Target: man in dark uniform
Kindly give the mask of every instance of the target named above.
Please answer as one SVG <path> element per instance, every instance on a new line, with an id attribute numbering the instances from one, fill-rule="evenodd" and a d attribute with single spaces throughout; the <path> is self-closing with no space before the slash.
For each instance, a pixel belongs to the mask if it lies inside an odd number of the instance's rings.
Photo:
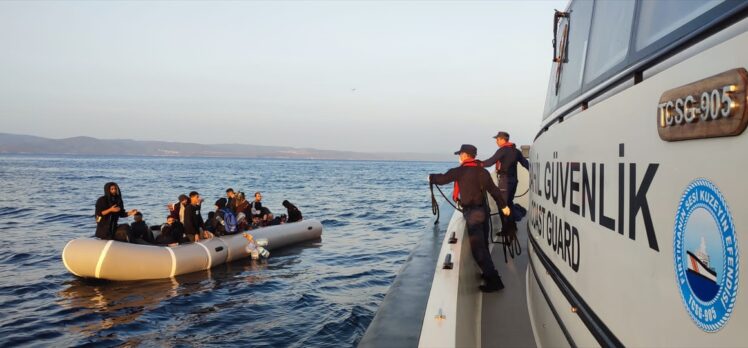
<path id="1" fill-rule="evenodd" d="M 485 192 L 490 193 L 503 213 L 508 215 L 510 211 L 499 190 L 494 184 L 488 173 L 475 159 L 477 152 L 476 146 L 464 144 L 455 154 L 460 156 L 460 166 L 449 170 L 444 174 L 429 174 L 429 182 L 439 185 L 455 182 L 455 191 L 453 196 L 462 208 L 462 212 L 467 224 L 468 236 L 473 257 L 481 269 L 486 284 L 479 287 L 482 292 L 491 292 L 503 289 L 504 286 L 493 264 L 483 233 L 484 224 L 487 218 L 487 210 L 484 202 Z"/>
<path id="2" fill-rule="evenodd" d="M 510 135 L 506 132 L 500 131 L 494 137 L 499 148 L 492 157 L 482 162 L 483 167 L 488 167 L 495 164 L 498 177 L 498 186 L 501 192 L 503 200 L 507 203 L 508 206 L 513 207 L 513 199 L 515 195 L 518 183 L 517 174 L 517 165 L 518 161 L 524 168 L 529 168 L 529 163 L 515 145 L 509 141 Z M 505 234 L 513 233 L 517 231 L 516 223 L 511 216 L 500 215 L 502 223 L 502 233 Z"/>

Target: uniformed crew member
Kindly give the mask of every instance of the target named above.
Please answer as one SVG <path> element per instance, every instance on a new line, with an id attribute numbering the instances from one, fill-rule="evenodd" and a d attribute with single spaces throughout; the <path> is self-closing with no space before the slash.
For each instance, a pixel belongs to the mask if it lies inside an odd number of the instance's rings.
<path id="1" fill-rule="evenodd" d="M 471 250 L 474 258 L 482 271 L 485 284 L 480 286 L 480 290 L 486 292 L 501 290 L 504 286 L 493 264 L 483 233 L 484 224 L 487 218 L 487 210 L 484 201 L 485 192 L 490 193 L 503 213 L 508 215 L 510 211 L 499 190 L 494 184 L 489 174 L 475 159 L 477 152 L 476 146 L 465 144 L 455 154 L 460 156 L 460 166 L 449 170 L 444 174 L 429 174 L 429 182 L 439 185 L 455 182 L 455 190 L 453 197 L 460 205 L 467 224 L 468 234 Z"/>
<path id="2" fill-rule="evenodd" d="M 498 186 L 501 192 L 502 197 L 509 207 L 513 207 L 513 201 L 516 191 L 518 183 L 517 174 L 517 163 L 520 163 L 524 168 L 529 168 L 529 164 L 522 154 L 513 143 L 509 141 L 510 137 L 508 133 L 500 130 L 494 137 L 499 148 L 492 156 L 481 163 L 485 168 L 495 164 L 498 177 Z M 516 223 L 511 215 L 507 216 L 500 215 L 502 223 L 502 234 L 513 233 L 517 230 Z"/>

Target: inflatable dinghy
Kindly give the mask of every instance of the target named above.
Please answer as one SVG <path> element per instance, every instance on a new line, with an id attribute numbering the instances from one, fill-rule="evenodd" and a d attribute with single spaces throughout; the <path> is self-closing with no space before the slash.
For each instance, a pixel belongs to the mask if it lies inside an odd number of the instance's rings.
<path id="1" fill-rule="evenodd" d="M 83 238 L 69 241 L 63 250 L 62 257 L 65 267 L 73 274 L 80 277 L 123 281 L 168 278 L 183 274 L 209 269 L 220 264 L 247 257 L 251 254 L 247 249 L 248 242 L 243 233 L 226 236 L 216 237 L 195 243 L 184 244 L 173 247 L 162 246 L 142 245 L 95 238 Z M 256 239 L 266 239 L 268 244 L 265 248 L 272 251 L 290 245 L 321 238 L 322 224 L 315 220 L 304 220 L 298 222 L 260 228 L 248 232 Z"/>

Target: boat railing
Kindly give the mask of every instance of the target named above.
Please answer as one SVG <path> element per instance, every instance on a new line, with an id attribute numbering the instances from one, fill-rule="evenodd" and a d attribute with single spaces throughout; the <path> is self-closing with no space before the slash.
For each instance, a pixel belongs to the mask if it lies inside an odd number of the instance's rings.
<path id="1" fill-rule="evenodd" d="M 424 314 L 419 343 L 419 347 L 435 347 L 454 346 L 476 347 L 480 345 L 481 299 L 477 291 L 480 281 L 480 273 L 472 257 L 468 240 L 465 221 L 460 211 L 455 211 L 448 226 L 439 254 L 427 306 Z"/>

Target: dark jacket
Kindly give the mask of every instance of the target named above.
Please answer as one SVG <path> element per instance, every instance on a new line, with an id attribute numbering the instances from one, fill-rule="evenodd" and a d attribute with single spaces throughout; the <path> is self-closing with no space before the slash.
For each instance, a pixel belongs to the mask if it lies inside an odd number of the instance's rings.
<path id="1" fill-rule="evenodd" d="M 198 234 L 200 232 L 200 228 L 204 228 L 204 221 L 201 215 L 200 210 L 200 205 L 196 206 L 191 204 L 188 204 L 185 209 L 184 218 L 184 226 L 185 234 L 192 235 Z"/>
<path id="2" fill-rule="evenodd" d="M 180 212 L 183 207 L 181 203 L 179 202 L 178 202 L 174 204 L 173 210 L 170 210 L 169 215 L 179 222 L 180 219 Z"/>
<path id="3" fill-rule="evenodd" d="M 509 145 L 500 147 L 493 156 L 483 162 L 483 167 L 490 167 L 498 162 L 500 164 L 498 170 L 498 175 L 516 180 L 517 176 L 517 163 L 519 162 L 523 167 L 528 168 L 529 164 L 522 154 L 520 150 L 519 151 L 513 143 Z"/>
<path id="4" fill-rule="evenodd" d="M 250 203 L 250 210 L 252 217 L 257 217 L 265 215 L 270 213 L 269 209 L 263 207 L 261 202 L 259 201 L 254 201 Z"/>
<path id="5" fill-rule="evenodd" d="M 216 226 L 218 223 L 215 212 L 210 212 L 209 211 L 207 220 L 205 220 L 204 225 L 204 229 L 210 232 L 215 233 L 216 231 Z"/>
<path id="6" fill-rule="evenodd" d="M 236 214 L 235 208 L 236 204 L 236 199 L 234 198 L 227 198 L 227 202 L 226 207 L 234 213 Z"/>
<path id="7" fill-rule="evenodd" d="M 156 243 L 162 245 L 166 245 L 174 243 L 182 243 L 186 242 L 186 238 L 184 236 L 184 226 L 178 221 L 174 221 L 171 225 L 167 224 L 163 224 L 161 228 L 161 233 L 156 239 Z"/>
<path id="8" fill-rule="evenodd" d="M 152 234 L 148 225 L 143 221 L 136 222 L 130 224 L 131 229 L 132 233 L 132 239 L 135 240 L 141 239 L 147 242 L 151 243 L 155 242 Z"/>
<path id="9" fill-rule="evenodd" d="M 302 214 L 298 208 L 290 202 L 284 201 L 283 205 L 287 208 L 287 216 L 288 214 L 287 221 L 288 223 L 300 221 L 302 220 Z"/>
<path id="10" fill-rule="evenodd" d="M 500 209 L 506 207 L 506 202 L 502 199 L 500 191 L 491 178 L 488 172 L 483 167 L 472 167 L 460 166 L 449 170 L 444 174 L 433 174 L 429 175 L 430 182 L 438 185 L 442 185 L 457 181 L 460 189 L 460 204 L 464 207 L 474 207 L 484 205 L 484 195 L 486 191 L 493 197 Z"/>
<path id="11" fill-rule="evenodd" d="M 237 217 L 240 213 L 244 213 L 245 216 L 247 220 L 251 220 L 250 202 L 246 201 L 246 200 L 241 203 L 237 205 L 234 212 Z"/>
<path id="12" fill-rule="evenodd" d="M 212 232 L 217 235 L 225 235 L 226 233 L 224 218 L 226 213 L 224 211 L 229 209 L 226 207 L 221 207 L 215 211 L 215 215 L 212 222 L 213 224 L 212 228 L 213 228 Z M 206 221 L 206 225 L 208 224 Z"/>
<path id="13" fill-rule="evenodd" d="M 95 216 L 97 223 L 95 236 L 99 238 L 108 240 L 113 238 L 118 224 L 117 224 L 119 217 L 127 217 L 127 213 L 124 207 L 119 188 L 116 183 L 110 182 L 105 185 L 104 189 L 105 193 L 97 201 L 95 207 Z M 117 214 L 113 212 L 102 216 L 103 212 L 115 204 L 121 209 Z M 116 186 L 117 188 L 118 195 L 111 195 L 109 191 L 111 186 Z"/>

